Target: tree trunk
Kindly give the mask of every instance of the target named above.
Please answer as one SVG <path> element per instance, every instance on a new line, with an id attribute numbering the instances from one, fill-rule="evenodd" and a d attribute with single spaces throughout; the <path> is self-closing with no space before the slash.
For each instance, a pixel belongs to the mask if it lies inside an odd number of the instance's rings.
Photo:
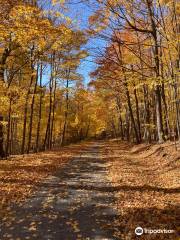
<path id="1" fill-rule="evenodd" d="M 28 104 L 29 96 L 31 91 L 31 87 L 33 83 L 34 78 L 33 74 L 34 68 L 33 60 L 32 59 L 33 58 L 34 46 L 31 50 L 31 76 L 30 82 L 26 97 L 25 104 L 24 116 L 23 131 L 23 136 L 21 150 L 21 154 L 24 154 L 25 150 L 26 134 L 27 119 L 28 109 Z"/>
<path id="2" fill-rule="evenodd" d="M 126 107 L 126 139 L 129 143 L 130 137 L 129 131 L 130 121 L 129 116 L 129 112 Z"/>
<path id="3" fill-rule="evenodd" d="M 47 147 L 49 149 L 50 146 L 49 145 L 50 141 L 49 143 L 50 137 L 50 133 L 51 121 L 52 105 L 52 75 L 51 77 L 49 87 L 50 87 L 50 91 L 49 102 L 49 111 L 48 120 L 47 124 L 45 137 L 44 144 L 44 151 Z"/>
<path id="4" fill-rule="evenodd" d="M 136 107 L 136 114 L 138 129 L 139 140 L 141 143 L 141 126 L 140 122 L 139 109 L 139 105 L 138 101 L 137 92 L 135 86 L 134 87 L 134 92 Z"/>
<path id="5" fill-rule="evenodd" d="M 39 108 L 38 123 L 37 127 L 37 131 L 36 144 L 36 152 L 40 151 L 39 150 L 39 145 L 40 131 L 41 127 L 42 111 L 42 102 L 43 98 L 42 87 L 42 77 L 43 71 L 42 67 L 43 67 L 41 62 L 40 69 L 40 93 Z"/>
<path id="6" fill-rule="evenodd" d="M 119 122 L 120 130 L 120 134 L 121 140 L 124 140 L 124 134 L 123 127 L 123 123 L 122 118 L 120 113 L 119 118 Z"/>
<path id="7" fill-rule="evenodd" d="M 66 108 L 64 116 L 64 122 L 62 136 L 61 145 L 64 145 L 65 141 L 65 137 L 67 124 L 67 120 L 69 107 L 69 80 L 70 68 L 67 72 L 66 88 Z"/>
<path id="8" fill-rule="evenodd" d="M 154 43 L 154 52 L 155 68 L 156 78 L 159 78 L 160 76 L 160 69 L 159 52 L 159 47 L 157 35 L 157 29 L 156 24 L 154 19 L 155 19 L 154 13 L 152 7 L 152 1 L 150 0 L 146 0 L 147 4 L 148 11 L 151 23 L 152 33 L 152 35 Z M 157 127 L 158 139 L 159 143 L 162 143 L 164 140 L 163 126 L 162 117 L 162 113 L 161 98 L 161 94 L 160 87 L 158 84 L 155 88 L 155 92 L 156 108 L 156 121 Z"/>
<path id="9" fill-rule="evenodd" d="M 54 81 L 54 95 L 53 99 L 54 97 L 53 102 L 53 110 L 52 108 L 53 114 L 51 123 L 51 127 L 50 140 L 50 150 L 52 148 L 53 136 L 54 126 L 55 114 L 56 100 L 56 84 L 57 86 L 56 82 L 56 78 Z"/>
<path id="10" fill-rule="evenodd" d="M 126 80 L 125 79 L 125 83 L 124 83 L 126 94 L 128 106 L 131 119 L 131 121 L 133 126 L 136 142 L 137 144 L 141 142 L 140 141 L 138 133 L 136 126 L 134 117 L 133 113 L 132 108 L 130 97 L 130 96 Z"/>
<path id="11" fill-rule="evenodd" d="M 3 143 L 4 139 L 3 128 L 3 124 L 1 122 L 3 121 L 3 117 L 4 116 L 0 115 L 0 157 L 3 157 L 1 158 L 5 157 L 5 155 Z"/>
<path id="12" fill-rule="evenodd" d="M 164 104 L 165 114 L 165 129 L 166 127 L 165 132 L 167 137 L 170 138 L 171 133 L 170 128 L 169 120 L 168 111 L 166 100 L 165 90 L 164 87 L 164 83 L 162 86 L 162 99 Z"/>
<path id="13" fill-rule="evenodd" d="M 28 141 L 27 152 L 28 154 L 31 148 L 32 131 L 33 124 L 34 110 L 35 96 L 37 88 L 38 80 L 39 68 L 39 64 L 37 67 L 36 75 L 36 79 L 34 89 L 33 96 L 30 109 L 30 117 L 29 134 Z"/>
<path id="14" fill-rule="evenodd" d="M 12 101 L 10 98 L 9 110 L 8 119 L 7 134 L 6 149 L 6 158 L 9 154 L 10 141 L 10 137 L 11 125 L 11 113 L 12 105 Z"/>
<path id="15" fill-rule="evenodd" d="M 50 142 L 51 128 L 51 122 L 52 106 L 53 101 L 52 99 L 53 87 L 53 83 L 54 75 L 53 77 L 54 71 L 54 67 L 55 55 L 54 53 L 51 57 L 51 75 L 49 85 L 50 92 L 49 101 L 49 111 L 48 120 L 47 124 L 45 137 L 44 141 L 44 145 L 43 147 L 44 149 L 48 148 L 49 150 L 50 146 Z"/>
<path id="16" fill-rule="evenodd" d="M 88 136 L 88 135 L 90 127 L 90 118 L 88 121 L 88 125 L 86 130 L 85 137 L 86 139 Z"/>
<path id="17" fill-rule="evenodd" d="M 25 150 L 26 134 L 27 119 L 28 109 L 28 102 L 31 89 L 31 88 L 33 81 L 33 74 L 31 77 L 30 83 L 26 97 L 25 105 L 24 116 L 23 131 L 23 136 L 21 150 L 21 154 L 24 154 Z"/>
<path id="18" fill-rule="evenodd" d="M 0 60 L 0 84 L 4 84 L 5 81 L 4 76 L 5 67 L 6 61 L 8 57 L 11 52 L 11 49 L 10 48 L 6 48 L 5 50 L 4 48 L 4 51 Z M 4 119 L 2 114 L 0 112 L 0 157 L 5 157 L 4 144 L 3 145 L 4 139 L 3 124 L 1 123 Z M 4 87 L 2 86 L 0 86 L 0 87 Z"/>
<path id="19" fill-rule="evenodd" d="M 115 124 L 113 119 L 111 120 L 111 124 L 114 134 L 115 139 L 117 137 L 117 133 Z"/>
<path id="20" fill-rule="evenodd" d="M 151 142 L 151 138 L 150 123 L 150 107 L 149 98 L 148 87 L 147 85 L 143 85 L 144 102 L 144 111 L 145 109 L 144 116 L 145 114 L 144 120 L 145 124 L 144 135 L 144 139 L 149 143 Z"/>

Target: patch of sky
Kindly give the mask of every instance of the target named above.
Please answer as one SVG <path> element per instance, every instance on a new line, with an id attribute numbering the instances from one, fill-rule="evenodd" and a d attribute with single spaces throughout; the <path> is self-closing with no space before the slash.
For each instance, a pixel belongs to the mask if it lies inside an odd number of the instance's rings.
<path id="1" fill-rule="evenodd" d="M 90 0 L 88 4 L 87 1 L 75 0 L 70 0 L 67 5 L 67 11 L 64 11 L 63 15 L 67 16 L 73 20 L 73 26 L 78 29 L 82 30 L 86 30 L 88 27 L 88 20 L 89 16 L 91 16 L 96 9 L 97 7 L 94 0 L 91 1 Z M 81 74 L 84 80 L 84 84 L 86 85 L 90 82 L 90 78 L 89 74 L 93 71 L 94 71 L 96 67 L 95 58 L 97 55 L 98 51 L 100 52 L 106 45 L 106 41 L 105 41 L 100 38 L 90 38 L 87 43 L 83 48 L 88 51 L 88 57 L 82 60 L 80 65 L 78 68 L 78 73 Z M 51 0 L 42 1 L 40 0 L 39 1 L 43 9 L 47 10 L 51 8 L 51 3 L 50 5 Z M 48 81 L 47 76 L 47 72 L 51 69 L 47 66 L 46 74 L 44 74 L 43 78 L 43 82 L 47 84 Z M 56 9 L 59 6 L 55 6 Z"/>

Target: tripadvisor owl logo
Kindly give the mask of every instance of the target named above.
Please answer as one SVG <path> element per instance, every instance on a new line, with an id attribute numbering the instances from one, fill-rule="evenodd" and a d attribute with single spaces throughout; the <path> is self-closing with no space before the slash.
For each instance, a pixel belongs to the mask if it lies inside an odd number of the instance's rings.
<path id="1" fill-rule="evenodd" d="M 135 234 L 139 236 L 143 234 L 143 228 L 141 227 L 137 227 L 135 230 Z"/>

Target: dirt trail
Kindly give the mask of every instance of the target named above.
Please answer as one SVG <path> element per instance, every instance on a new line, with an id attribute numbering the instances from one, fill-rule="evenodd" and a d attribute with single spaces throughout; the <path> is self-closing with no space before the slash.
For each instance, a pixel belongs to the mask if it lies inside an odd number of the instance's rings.
<path id="1" fill-rule="evenodd" d="M 114 206 L 115 200 L 113 188 L 107 176 L 108 174 L 108 162 L 102 157 L 101 148 L 101 143 L 88 147 L 81 155 L 77 156 L 55 175 L 47 178 L 36 193 L 20 207 L 14 205 L 14 217 L 10 223 L 7 222 L 1 223 L 0 240 L 12 240 L 38 239 L 42 240 L 46 239 L 51 240 L 60 240 L 95 239 L 99 240 L 112 239 L 118 239 L 112 235 L 114 235 L 115 230 L 112 223 L 117 217 L 117 212 Z"/>
<path id="2" fill-rule="evenodd" d="M 171 142 L 162 144 L 146 145 L 148 144 L 135 145 L 119 141 L 116 138 L 115 141 L 89 142 L 79 144 L 79 145 L 68 147 L 63 152 L 73 157 L 61 164 L 61 157 L 64 155 L 58 150 L 47 154 L 46 152 L 39 156 L 35 155 L 29 156 L 24 161 L 28 162 L 28 158 L 32 159 L 31 166 L 35 166 L 33 161 L 41 163 L 42 170 L 44 169 L 43 165 L 49 163 L 48 167 L 51 167 L 56 161 L 57 169 L 56 174 L 53 174 L 54 170 L 49 173 L 49 177 L 43 181 L 39 181 L 33 193 L 27 200 L 20 205 L 14 203 L 10 210 L 13 214 L 0 221 L 0 240 L 117 240 L 132 240 L 136 239 L 147 240 L 174 240 L 178 239 L 180 210 L 179 205 L 180 194 L 179 181 L 179 162 L 180 156 L 178 151 L 174 151 L 174 147 Z M 135 228 L 139 226 L 145 229 L 158 229 L 173 230 L 173 233 L 161 234 L 144 234 L 139 237 L 135 233 Z M 17 191 L 22 184 L 27 183 L 22 179 L 24 168 L 20 169 L 18 173 L 22 176 L 18 180 Z M 30 178 L 31 172 L 30 170 L 27 175 L 29 180 L 35 184 L 33 179 Z M 15 172 L 18 166 L 14 165 Z M 54 157 L 54 161 L 48 161 Z M 38 158 L 33 160 L 33 156 Z"/>

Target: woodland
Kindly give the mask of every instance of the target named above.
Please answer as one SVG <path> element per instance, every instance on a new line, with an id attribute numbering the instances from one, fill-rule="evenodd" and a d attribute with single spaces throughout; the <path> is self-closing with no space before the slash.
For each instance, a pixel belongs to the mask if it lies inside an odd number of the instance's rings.
<path id="1" fill-rule="evenodd" d="M 87 28 L 82 30 L 76 26 L 71 18 L 67 16 L 68 6 L 68 1 L 42 1 L 0 0 L 0 81 L 1 85 L 0 96 L 0 152 L 2 157 L 12 154 L 35 152 L 97 136 L 119 137 L 123 140 L 139 143 L 144 142 L 162 142 L 168 140 L 179 140 L 180 136 L 179 83 L 180 55 L 180 45 L 179 41 L 180 27 L 180 3 L 175 0 L 165 0 L 119 1 L 115 0 L 99 1 L 82 1 L 93 9 Z M 88 51 L 85 46 L 90 38 L 100 38 L 107 42 L 104 47 L 94 53 L 94 60 L 96 67 L 90 74 L 90 82 L 84 83 L 83 76 L 78 72 L 78 68 L 82 61 L 93 53 Z"/>
<path id="2" fill-rule="evenodd" d="M 179 156 L 180 138 L 180 0 L 175 0 L 0 0 L 0 240 L 42 239 L 57 240 L 119 239 L 126 240 L 140 239 L 135 234 L 136 227 L 169 230 L 168 234 L 144 234 L 141 239 L 178 239 L 179 200 Z"/>

